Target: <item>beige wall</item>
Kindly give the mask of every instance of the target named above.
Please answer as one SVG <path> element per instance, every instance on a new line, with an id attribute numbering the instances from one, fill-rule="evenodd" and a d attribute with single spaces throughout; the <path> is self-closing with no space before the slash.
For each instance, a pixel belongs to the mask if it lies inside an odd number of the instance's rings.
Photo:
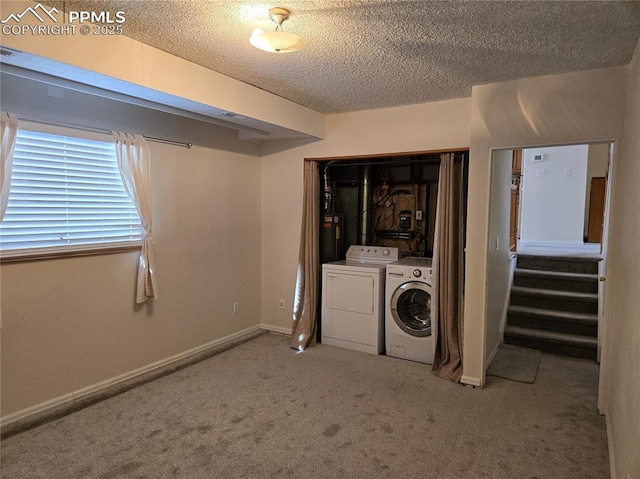
<path id="1" fill-rule="evenodd" d="M 486 351 L 487 363 L 492 359 L 502 341 L 503 325 L 510 295 L 510 271 L 509 250 L 510 244 L 509 229 L 503 226 L 509 225 L 510 219 L 511 184 L 513 150 L 495 150 L 491 163 L 491 204 L 494 205 L 490 212 L 489 225 L 489 238 L 487 276 L 491 278 L 506 278 L 508 281 L 488 281 L 486 285 L 487 289 L 487 295 L 493 299 L 487 305 L 487 324 L 485 342 L 490 345 Z M 464 341 L 474 341 L 468 335 Z"/>
<path id="2" fill-rule="evenodd" d="M 469 122 L 470 98 L 410 106 L 332 115 L 327 116 L 327 136 L 325 140 L 308 143 L 292 141 L 268 143 L 263 146 L 262 181 L 262 322 L 290 332 L 300 232 L 303 158 L 309 158 L 432 150 L 467 147 L 469 140 Z M 280 298 L 285 299 L 285 310 L 280 310 L 278 304 Z"/>
<path id="3" fill-rule="evenodd" d="M 623 479 L 640 477 L 640 456 L 637 449 L 640 444 L 640 297 L 637 292 L 640 281 L 640 249 L 638 241 L 640 235 L 640 133 L 640 41 L 629 71 L 623 139 L 615 153 L 612 171 L 612 202 L 610 216 L 609 258 L 607 272 L 605 304 L 605 341 L 601 366 L 601 404 L 607 418 L 612 479 Z"/>
<path id="4" fill-rule="evenodd" d="M 46 402 L 260 324 L 260 161 L 256 145 L 241 145 L 235 140 L 211 133 L 227 150 L 195 146 L 190 150 L 181 147 L 152 143 L 152 196 L 159 290 L 160 297 L 141 307 L 133 306 L 138 254 L 130 253 L 1 265 L 2 357 L 2 417 Z M 169 117 L 152 114 L 146 118 L 148 124 L 159 122 L 166 129 Z M 190 130 L 181 120 L 173 125 L 176 132 Z M 240 312 L 233 315 L 233 301 L 240 302 Z"/>
<path id="5" fill-rule="evenodd" d="M 531 78 L 474 87 L 472 94 L 471 117 L 471 138 L 466 275 L 464 365 L 463 382 L 483 386 L 489 357 L 496 346 L 495 342 L 499 335 L 493 333 L 500 323 L 488 320 L 488 306 L 503 301 L 500 287 L 488 288 L 488 284 L 508 285 L 508 269 L 493 266 L 494 262 L 507 263 L 508 250 L 504 250 L 501 255 L 490 254 L 489 217 L 493 210 L 504 205 L 491 203 L 490 195 L 492 187 L 490 162 L 493 149 L 578 143 L 618 139 L 622 133 L 626 83 L 626 68 L 614 68 Z M 508 230 L 509 225 L 507 216 L 500 229 Z M 485 337 L 493 340 L 490 344 L 483 341 Z"/>

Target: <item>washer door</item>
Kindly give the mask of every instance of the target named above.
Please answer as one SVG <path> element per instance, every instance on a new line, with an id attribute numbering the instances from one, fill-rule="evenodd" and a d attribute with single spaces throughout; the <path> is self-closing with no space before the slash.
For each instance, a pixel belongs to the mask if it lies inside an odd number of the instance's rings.
<path id="1" fill-rule="evenodd" d="M 412 336 L 421 337 L 431 336 L 431 289 L 430 285 L 424 283 L 411 281 L 403 284 L 397 288 L 392 296 L 390 304 L 390 308 L 392 316 L 398 326 L 404 331 Z"/>

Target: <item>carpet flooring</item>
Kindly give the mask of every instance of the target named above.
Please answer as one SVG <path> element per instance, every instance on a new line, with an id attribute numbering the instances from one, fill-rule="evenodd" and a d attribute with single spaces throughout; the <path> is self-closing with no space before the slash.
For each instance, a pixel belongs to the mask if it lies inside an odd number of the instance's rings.
<path id="1" fill-rule="evenodd" d="M 201 362 L 54 421 L 1 441 L 3 479 L 227 478 L 452 478 L 600 479 L 609 477 L 605 421 L 596 411 L 598 364 L 587 360 L 542 354 L 536 382 L 531 385 L 490 376 L 484 389 L 472 389 L 434 377 L 427 365 L 381 356 L 374 356 L 321 344 L 300 354 L 290 348 L 288 338 L 269 333 Z"/>

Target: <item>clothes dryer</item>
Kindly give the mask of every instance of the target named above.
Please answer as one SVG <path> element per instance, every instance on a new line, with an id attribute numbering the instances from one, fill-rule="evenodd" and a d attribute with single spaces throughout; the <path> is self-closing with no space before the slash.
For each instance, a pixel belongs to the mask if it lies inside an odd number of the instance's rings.
<path id="1" fill-rule="evenodd" d="M 385 309 L 386 313 L 385 322 L 385 338 L 386 354 L 390 356 L 429 364 L 433 364 L 434 353 L 435 349 L 436 325 L 431 316 L 432 286 L 432 258 L 407 257 L 387 266 L 386 279 Z"/>
<path id="2" fill-rule="evenodd" d="M 348 249 L 345 260 L 322 264 L 321 343 L 375 354 L 381 354 L 384 350 L 384 324 L 385 320 L 384 295 L 386 265 L 399 259 L 398 248 L 354 245 Z"/>

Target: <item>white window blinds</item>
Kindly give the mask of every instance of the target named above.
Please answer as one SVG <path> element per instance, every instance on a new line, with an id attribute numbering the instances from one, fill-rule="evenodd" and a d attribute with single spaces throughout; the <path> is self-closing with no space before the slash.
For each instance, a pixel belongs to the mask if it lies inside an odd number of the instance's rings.
<path id="1" fill-rule="evenodd" d="M 3 257 L 25 256 L 61 252 L 73 252 L 141 244 L 142 230 L 137 210 L 124 189 L 119 172 L 113 143 L 25 130 L 18 130 L 14 153 L 10 193 L 5 217 L 0 226 L 0 249 Z"/>

